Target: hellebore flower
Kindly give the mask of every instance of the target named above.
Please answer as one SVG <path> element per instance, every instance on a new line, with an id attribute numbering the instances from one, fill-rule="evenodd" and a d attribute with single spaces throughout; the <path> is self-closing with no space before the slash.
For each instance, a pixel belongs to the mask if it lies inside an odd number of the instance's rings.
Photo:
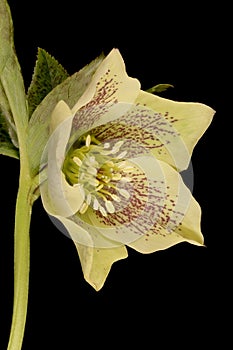
<path id="1" fill-rule="evenodd" d="M 41 169 L 45 169 L 46 175 L 41 184 L 41 195 L 44 207 L 59 228 L 74 241 L 79 255 L 85 279 L 97 290 L 102 288 L 113 262 L 127 257 L 127 246 L 143 253 L 151 253 L 185 241 L 200 246 L 204 244 L 200 227 L 201 209 L 182 179 L 180 172 L 188 167 L 193 148 L 211 122 L 215 111 L 206 105 L 198 103 L 177 102 L 162 98 L 141 90 L 139 81 L 127 75 L 123 59 L 117 49 L 113 49 L 98 67 L 84 93 L 71 109 L 62 99 L 56 106 L 51 115 L 50 130 L 51 135 L 42 159 Z"/>

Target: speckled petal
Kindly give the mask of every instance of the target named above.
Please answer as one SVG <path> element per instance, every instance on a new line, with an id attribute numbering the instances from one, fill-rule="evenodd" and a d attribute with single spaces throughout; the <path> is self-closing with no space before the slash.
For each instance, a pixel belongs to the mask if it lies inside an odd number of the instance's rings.
<path id="1" fill-rule="evenodd" d="M 169 248 L 169 247 L 181 242 L 188 242 L 192 244 L 202 246 L 204 243 L 201 231 L 201 210 L 199 205 L 193 197 L 191 193 L 184 183 L 178 172 L 164 162 L 160 162 L 162 168 L 166 178 L 166 199 L 160 209 L 159 217 L 149 231 L 144 234 L 146 235 L 127 245 L 142 253 L 151 253 L 163 249 Z"/>
<path id="2" fill-rule="evenodd" d="M 79 132 L 80 128 L 83 134 L 94 127 L 115 119 L 125 112 L 136 99 L 140 91 L 140 84 L 138 80 L 130 77 L 127 75 L 124 62 L 118 49 L 113 49 L 100 65 L 93 77 L 90 84 L 83 95 L 72 109 L 72 111 L 75 115 L 74 122 L 74 129 Z M 87 104 L 86 101 L 90 101 Z"/>
<path id="3" fill-rule="evenodd" d="M 166 162 L 179 170 L 184 170 L 188 166 L 193 148 L 198 140 L 207 128 L 212 119 L 214 112 L 211 108 L 203 104 L 195 103 L 185 103 L 170 101 L 147 93 L 141 92 L 137 100 L 138 104 L 132 106 L 119 119 L 93 129 L 91 132 L 102 142 L 117 138 L 130 142 L 133 140 L 138 143 L 138 146 L 143 147 L 150 151 L 156 158 Z"/>
<path id="4" fill-rule="evenodd" d="M 162 159 L 178 168 L 185 168 L 190 159 L 190 154 L 180 135 L 173 126 L 173 120 L 169 121 L 160 113 L 154 112 L 153 110 L 141 105 L 135 105 L 130 107 L 127 112 L 118 119 L 112 122 L 105 124 L 93 129 L 91 132 L 102 142 L 108 142 L 112 139 L 119 139 L 124 140 L 124 147 L 130 149 L 131 154 L 132 156 L 133 151 L 131 147 L 132 142 L 137 143 L 137 147 L 134 146 L 134 150 L 137 154 L 139 148 L 149 151 L 156 156 L 157 159 Z"/>
<path id="5" fill-rule="evenodd" d="M 156 240 L 164 242 L 164 247 L 186 240 L 194 244 L 201 244 L 203 239 L 200 230 L 200 208 L 193 198 L 191 193 L 184 183 L 179 173 L 166 163 L 156 160 L 153 156 L 146 155 L 130 160 L 129 164 L 132 169 L 127 175 L 132 181 L 124 183 L 124 189 L 130 195 L 119 202 L 113 202 L 115 210 L 115 212 L 107 215 L 103 215 L 98 211 L 89 208 L 86 214 L 89 218 L 93 226 L 105 237 L 116 242 L 120 242 L 123 244 L 140 249 L 141 242 L 147 244 L 147 249 L 152 251 L 156 250 Z M 147 239 L 152 235 L 152 240 Z M 160 242 L 157 246 L 161 246 Z"/>
<path id="6" fill-rule="evenodd" d="M 126 245 L 130 242 L 135 241 L 145 233 L 145 230 L 148 231 L 158 216 L 157 207 L 158 209 L 158 202 L 163 203 L 164 199 L 164 193 L 161 189 L 165 180 L 164 176 L 156 159 L 152 156 L 143 156 L 128 160 L 124 162 L 126 167 L 130 169 L 126 174 L 131 181 L 129 182 L 123 180 L 118 182 L 118 190 L 111 193 L 121 199 L 118 201 L 112 201 L 115 211 L 114 213 L 110 213 L 106 216 L 102 215 L 100 211 L 89 208 L 86 215 L 94 227 L 105 237 L 116 242 L 120 242 Z M 122 178 L 124 178 L 124 171 L 122 171 Z M 157 191 L 159 185 L 159 192 Z M 105 205 L 103 201 L 102 206 Z"/>

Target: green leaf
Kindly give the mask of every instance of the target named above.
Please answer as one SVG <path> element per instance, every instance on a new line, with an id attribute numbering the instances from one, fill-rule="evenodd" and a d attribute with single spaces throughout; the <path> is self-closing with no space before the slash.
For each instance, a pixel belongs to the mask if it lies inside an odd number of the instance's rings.
<path id="1" fill-rule="evenodd" d="M 8 156 L 19 159 L 19 150 L 14 146 L 8 133 L 8 130 L 7 125 L 5 119 L 0 110 L 0 154 Z"/>
<path id="2" fill-rule="evenodd" d="M 4 129 L 5 131 L 8 135 L 13 145 L 18 148 L 18 139 L 16 131 L 16 127 L 14 121 L 9 104 L 3 88 L 1 82 L 0 83 L 0 97 L 1 95 L 0 102 L 0 110 L 1 120 L 1 124 L 4 124 Z"/>
<path id="3" fill-rule="evenodd" d="M 171 87 L 175 87 L 173 85 L 169 84 L 158 84 L 156 85 L 151 88 L 146 90 L 147 92 L 152 93 L 159 93 L 164 91 Z"/>
<path id="4" fill-rule="evenodd" d="M 37 107 L 32 115 L 29 123 L 28 136 L 28 143 L 27 145 L 31 169 L 31 173 L 33 177 L 38 174 L 40 165 L 41 157 L 49 137 L 49 130 L 50 116 L 57 103 L 61 100 L 63 100 L 72 108 L 84 92 L 86 89 L 93 75 L 104 58 L 104 54 L 102 54 L 79 71 L 55 87 L 42 101 Z"/>
<path id="5" fill-rule="evenodd" d="M 1 109 L 10 112 L 12 120 L 18 130 L 26 127 L 28 120 L 27 105 L 23 79 L 20 66 L 15 52 L 13 36 L 13 25 L 9 6 L 6 0 L 0 0 L 0 86 L 0 101 Z"/>
<path id="6" fill-rule="evenodd" d="M 44 50 L 39 47 L 38 52 L 37 59 L 31 83 L 28 90 L 28 95 L 29 115 L 30 117 L 36 108 L 50 91 L 58 85 L 63 81 L 69 76 L 66 71 L 58 61 Z"/>

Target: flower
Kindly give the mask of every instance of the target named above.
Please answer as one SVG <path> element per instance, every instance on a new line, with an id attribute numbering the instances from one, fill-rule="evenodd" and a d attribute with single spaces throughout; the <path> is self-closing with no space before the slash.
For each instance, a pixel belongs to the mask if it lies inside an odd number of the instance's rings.
<path id="1" fill-rule="evenodd" d="M 194 146 L 211 123 L 215 111 L 208 106 L 200 103 L 177 102 L 162 98 L 141 90 L 139 81 L 127 75 L 124 62 L 118 50 L 114 48 L 98 67 L 84 93 L 71 109 L 62 99 L 56 106 L 51 115 L 50 130 L 51 135 L 42 159 L 42 168 L 46 170 L 46 180 L 42 181 L 40 190 L 44 208 L 61 231 L 68 235 L 74 242 L 78 252 L 85 279 L 97 290 L 101 289 L 114 262 L 127 257 L 127 246 L 143 253 L 151 253 L 185 241 L 200 246 L 204 244 L 200 227 L 201 217 L 201 209 L 182 179 L 180 172 L 188 167 Z"/>

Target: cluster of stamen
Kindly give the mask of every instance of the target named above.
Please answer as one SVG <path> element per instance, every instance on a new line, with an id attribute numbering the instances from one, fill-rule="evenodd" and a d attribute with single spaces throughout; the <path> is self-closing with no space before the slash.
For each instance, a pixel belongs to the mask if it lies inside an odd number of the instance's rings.
<path id="1" fill-rule="evenodd" d="M 121 202 L 123 198 L 126 199 L 130 199 L 130 192 L 124 188 L 124 184 L 131 181 L 130 177 L 126 175 L 134 169 L 124 159 L 127 153 L 126 150 L 120 150 L 125 141 L 120 140 L 112 144 L 107 142 L 102 144 L 92 136 L 88 134 L 84 139 L 84 145 L 80 144 L 78 148 L 73 148 L 68 154 L 64 163 L 63 170 L 64 173 L 68 182 L 73 186 L 81 185 L 81 189 L 83 192 L 84 201 L 79 211 L 80 214 L 84 214 L 90 205 L 95 210 L 100 212 L 104 217 L 108 213 L 112 214 L 116 211 L 115 204 Z"/>

